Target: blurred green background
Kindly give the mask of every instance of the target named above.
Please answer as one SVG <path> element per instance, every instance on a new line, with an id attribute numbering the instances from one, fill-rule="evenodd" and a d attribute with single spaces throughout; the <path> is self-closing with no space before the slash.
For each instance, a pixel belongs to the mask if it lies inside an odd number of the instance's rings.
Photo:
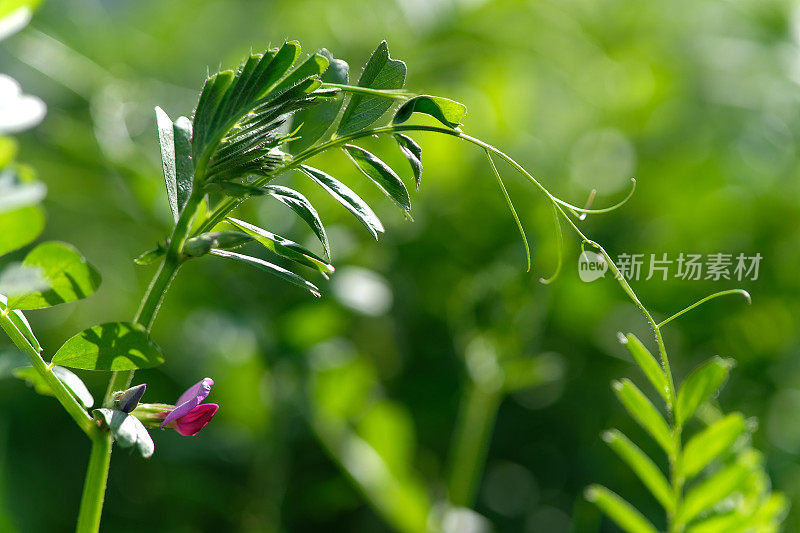
<path id="1" fill-rule="evenodd" d="M 55 0 L 43 3 L 29 27 L 1 44 L 0 67 L 50 108 L 42 125 L 20 136 L 20 160 L 33 165 L 48 188 L 46 238 L 71 241 L 100 269 L 105 283 L 89 301 L 28 314 L 48 354 L 74 333 L 97 322 L 130 319 L 152 271 L 131 260 L 163 239 L 171 222 L 161 174 L 153 109 L 158 104 L 172 116 L 192 113 L 206 69 L 235 66 L 246 52 L 297 38 L 308 52 L 324 47 L 350 63 L 353 80 L 376 43 L 387 38 L 392 55 L 409 63 L 408 89 L 455 98 L 469 106 L 464 131 L 493 143 L 520 161 L 557 195 L 580 205 L 596 187 L 600 206 L 622 198 L 633 175 L 640 182 L 633 200 L 614 214 L 590 217 L 582 226 L 612 253 L 759 253 L 764 257 L 757 281 L 638 281 L 633 286 L 657 317 L 665 317 L 710 292 L 741 286 L 753 293 L 751 307 L 735 299 L 714 301 L 670 326 L 665 333 L 677 378 L 715 353 L 739 360 L 720 405 L 760 419 L 755 444 L 766 453 L 773 484 L 794 502 L 785 530 L 800 531 L 800 341 L 798 330 L 800 268 L 800 8 L 787 0 L 695 1 L 568 0 L 256 1 Z M 167 297 L 153 333 L 169 358 L 161 368 L 137 373 L 151 401 L 173 401 L 187 386 L 208 375 L 217 381 L 210 399 L 222 406 L 213 423 L 194 439 L 155 430 L 156 455 L 147 461 L 118 449 L 114 454 L 104 517 L 104 531 L 418 531 L 438 519 L 451 531 L 617 531 L 581 496 L 584 486 L 598 480 L 628 498 L 662 526 L 656 504 L 598 437 L 603 428 L 619 427 L 650 451 L 657 451 L 615 402 L 608 383 L 621 375 L 643 381 L 615 337 L 618 330 L 649 338 L 647 326 L 611 278 L 585 284 L 577 277 L 578 242 L 566 232 L 564 270 L 552 286 L 538 283 L 555 269 L 557 248 L 549 207 L 533 188 L 500 166 L 532 242 L 534 270 L 526 274 L 522 244 L 482 153 L 451 138 L 420 134 L 425 172 L 410 224 L 338 154 L 316 164 L 345 181 L 372 203 L 388 228 L 378 244 L 339 204 L 300 182 L 330 228 L 336 273 L 319 301 L 263 273 L 208 258 L 186 265 Z M 0 380 L 0 517 L 21 531 L 70 531 L 74 525 L 89 445 L 52 399 L 38 396 L 18 380 Z M 308 230 L 277 203 L 251 199 L 240 214 L 301 242 L 311 242 Z M 408 177 L 407 165 L 392 143 L 376 141 L 371 147 Z M 105 376 L 81 373 L 97 398 L 104 391 Z"/>

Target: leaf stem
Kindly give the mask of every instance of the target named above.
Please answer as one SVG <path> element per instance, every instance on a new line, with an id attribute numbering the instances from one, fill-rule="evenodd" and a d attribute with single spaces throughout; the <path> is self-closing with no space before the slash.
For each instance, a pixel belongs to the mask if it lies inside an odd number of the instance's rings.
<path id="1" fill-rule="evenodd" d="M 700 300 L 676 313 L 658 324 L 659 329 L 660 328 L 689 311 L 708 301 L 721 296 L 737 294 L 743 296 L 749 304 L 751 300 L 750 295 L 747 291 L 740 289 L 731 289 L 718 292 L 705 297 Z"/>
<path id="2" fill-rule="evenodd" d="M 366 95 L 382 97 L 390 99 L 400 99 L 404 100 L 416 96 L 415 94 L 401 89 L 396 89 L 384 90 L 343 84 L 329 83 L 323 83 L 320 87 L 320 89 L 326 89 L 328 88 L 337 89 L 343 92 L 357 93 Z"/>

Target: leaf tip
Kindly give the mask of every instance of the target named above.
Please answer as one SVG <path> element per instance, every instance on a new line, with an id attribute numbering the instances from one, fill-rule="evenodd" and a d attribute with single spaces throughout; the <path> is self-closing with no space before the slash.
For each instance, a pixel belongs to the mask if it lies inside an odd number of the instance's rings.
<path id="1" fill-rule="evenodd" d="M 610 443 L 614 441 L 618 439 L 616 430 L 606 430 L 601 433 L 601 438 L 604 442 L 609 443 Z"/>

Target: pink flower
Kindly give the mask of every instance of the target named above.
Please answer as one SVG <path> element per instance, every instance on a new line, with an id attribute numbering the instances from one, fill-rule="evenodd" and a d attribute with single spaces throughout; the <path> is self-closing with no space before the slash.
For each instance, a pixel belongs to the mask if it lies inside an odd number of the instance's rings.
<path id="1" fill-rule="evenodd" d="M 159 414 L 164 416 L 164 421 L 160 424 L 161 428 L 172 428 L 184 436 L 194 436 L 210 422 L 219 408 L 218 404 L 209 403 L 205 404 L 201 403 L 208 397 L 214 381 L 210 378 L 204 378 L 181 395 L 172 411 L 165 411 Z"/>

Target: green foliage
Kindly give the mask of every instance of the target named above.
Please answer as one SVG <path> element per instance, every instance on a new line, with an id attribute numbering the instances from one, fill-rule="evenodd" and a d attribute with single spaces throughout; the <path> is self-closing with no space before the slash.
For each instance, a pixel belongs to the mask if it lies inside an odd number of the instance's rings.
<path id="1" fill-rule="evenodd" d="M 744 436 L 748 434 L 748 425 L 741 414 L 734 413 L 711 420 L 683 444 L 683 426 L 721 389 L 733 362 L 715 356 L 688 375 L 678 392 L 672 421 L 669 426 L 641 391 L 627 379 L 613 384 L 618 398 L 634 419 L 648 431 L 662 447 L 670 464 L 669 480 L 651 458 L 618 430 L 608 430 L 603 435 L 603 439 L 632 470 L 664 509 L 669 532 L 776 531 L 785 512 L 786 505 L 784 496 L 771 492 L 760 453 L 754 450 Z M 591 486 L 586 497 L 626 531 L 656 531 L 635 508 L 604 487 Z M 653 387 L 667 403 L 672 385 L 670 372 L 665 374 L 652 356 L 634 335 L 619 336 Z M 660 347 L 664 350 L 660 334 L 656 325 Z"/>
<path id="2" fill-rule="evenodd" d="M 92 294 L 99 287 L 101 280 L 100 273 L 71 245 L 60 242 L 45 242 L 35 247 L 23 260 L 23 266 L 40 268 L 49 285 L 47 290 L 37 291 L 9 298 L 8 305 L 15 309 L 40 309 L 85 298 Z"/>
<path id="3" fill-rule="evenodd" d="M 402 134 L 396 134 L 395 138 L 402 152 L 408 160 L 412 170 L 417 190 L 419 190 L 423 168 L 421 160 L 422 156 L 422 152 L 421 148 L 414 140 L 407 136 Z"/>
<path id="4" fill-rule="evenodd" d="M 90 370 L 123 371 L 154 367 L 164 362 L 164 357 L 159 347 L 151 340 L 147 331 L 139 324 L 120 322 L 112 322 L 91 327 L 73 336 L 62 345 L 53 357 L 52 362 L 66 367 Z"/>
<path id="5" fill-rule="evenodd" d="M 406 74 L 406 65 L 403 61 L 392 59 L 389 54 L 387 41 L 382 41 L 373 52 L 364 68 L 357 84 L 358 87 L 382 90 L 394 90 L 404 88 Z M 349 99 L 337 130 L 337 135 L 341 137 L 348 136 L 367 128 L 382 116 L 392 105 L 392 100 L 384 97 L 365 94 L 355 92 Z"/>
<path id="6" fill-rule="evenodd" d="M 326 232 L 319 215 L 316 210 L 306 197 L 300 193 L 290 188 L 277 185 L 270 185 L 263 188 L 265 192 L 293 210 L 310 228 L 318 238 L 323 247 L 326 257 L 330 260 L 331 255 L 330 246 Z"/>
<path id="7" fill-rule="evenodd" d="M 425 95 L 421 95 L 411 98 L 400 106 L 394 116 L 393 123 L 398 124 L 405 122 L 411 117 L 413 113 L 422 113 L 433 117 L 446 126 L 450 128 L 458 128 L 467 110 L 465 105 L 443 97 Z"/>
<path id="8" fill-rule="evenodd" d="M 746 421 L 740 413 L 732 413 L 720 419 L 697 433 L 686 443 L 681 464 L 681 472 L 688 480 L 697 475 L 711 462 L 729 450 L 737 440 L 746 430 Z"/>
<path id="9" fill-rule="evenodd" d="M 358 219 L 368 229 L 375 239 L 384 231 L 383 225 L 371 208 L 354 192 L 348 187 L 335 178 L 320 170 L 304 165 L 298 169 L 318 184 L 336 200 L 340 203 Z"/>
<path id="10" fill-rule="evenodd" d="M 657 466 L 645 453 L 618 430 L 610 430 L 603 433 L 602 438 L 634 472 L 667 512 L 671 513 L 675 505 L 674 496 L 669 483 Z"/>
<path id="11" fill-rule="evenodd" d="M 698 407 L 718 392 L 722 386 L 734 364 L 733 360 L 715 357 L 694 370 L 686 379 L 678 392 L 677 403 L 675 410 L 678 425 L 681 425 L 693 415 Z"/>
<path id="12" fill-rule="evenodd" d="M 32 242 L 40 235 L 44 228 L 45 221 L 44 212 L 38 207 L 32 205 L 11 211 L 0 213 L 0 227 L 4 228 L 4 232 L 0 232 L 0 255 L 7 253 L 22 247 Z"/>
<path id="13" fill-rule="evenodd" d="M 672 453 L 674 446 L 670 429 L 663 417 L 638 387 L 632 383 L 628 378 L 613 383 L 613 389 L 619 400 L 629 413 L 651 436 L 662 448 L 667 454 Z"/>
<path id="14" fill-rule="evenodd" d="M 613 492 L 603 486 L 597 485 L 591 485 L 586 492 L 586 498 L 590 501 L 594 503 L 617 523 L 622 529 L 628 533 L 657 533 L 656 528 L 640 513 L 629 503 Z"/>
<path id="15" fill-rule="evenodd" d="M 345 100 L 345 95 L 341 92 L 316 103 L 313 107 L 301 109 L 294 113 L 292 122 L 301 128 L 299 137 L 290 141 L 289 146 L 292 153 L 299 153 L 312 146 L 329 131 L 339 114 Z M 318 53 L 328 59 L 329 65 L 320 78 L 324 83 L 339 84 L 347 84 L 349 80 L 349 65 L 345 61 L 334 58 L 328 50 L 323 49 Z"/>
<path id="16" fill-rule="evenodd" d="M 191 149 L 192 127 L 191 122 L 185 117 L 181 117 L 174 123 L 160 107 L 155 107 L 164 176 L 169 203 L 175 220 L 177 221 L 183 207 L 191 194 L 193 181 L 194 170 L 191 157 Z"/>
<path id="17" fill-rule="evenodd" d="M 655 389 L 665 401 L 668 400 L 668 385 L 666 377 L 661 366 L 652 355 L 636 336 L 628 333 L 623 342 L 636 362 Z"/>
<path id="18" fill-rule="evenodd" d="M 401 179 L 391 168 L 378 158 L 366 150 L 357 146 L 351 145 L 344 145 L 344 151 L 360 171 L 374 182 L 381 190 L 388 197 L 399 207 L 405 212 L 409 213 L 411 209 L 410 198 L 407 190 Z"/>

